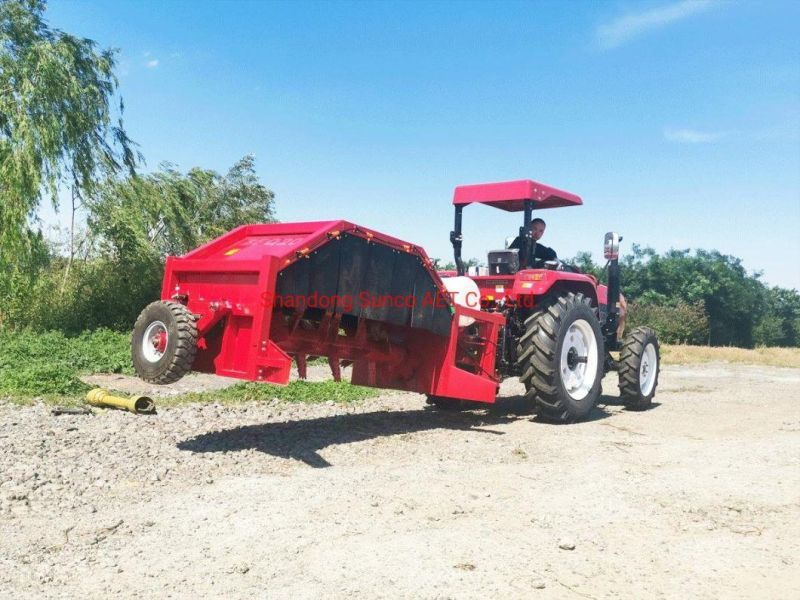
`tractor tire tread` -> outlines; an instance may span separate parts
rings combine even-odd
[[[552,297],[544,301],[540,309],[533,313],[524,320],[526,331],[521,337],[517,349],[519,372],[523,373],[520,378],[526,387],[525,399],[535,403],[539,415],[546,420],[563,423],[573,422],[583,418],[586,414],[577,414],[574,407],[568,406],[561,394],[559,376],[556,363],[556,354],[559,336],[564,318],[573,310],[582,305],[592,308],[592,300],[581,293],[568,293],[556,298]],[[600,349],[600,357],[602,357],[602,338],[598,338]]]
[[[161,385],[172,383],[180,379],[191,370],[196,355],[198,334],[195,317],[183,304],[170,300],[154,301],[146,307],[139,316],[134,326],[134,334],[131,346],[135,367],[137,362],[136,351],[137,336],[135,332],[143,330],[153,319],[149,314],[154,310],[166,307],[170,313],[174,330],[173,335],[177,335],[177,341],[169,361],[154,374],[139,372],[140,377],[145,381]],[[171,324],[167,324],[168,329]]]
[[[658,372],[651,392],[646,398],[641,395],[639,376],[639,367],[644,350],[649,340],[655,345],[657,360],[659,355],[659,345],[656,338],[656,332],[650,327],[643,326],[637,328],[627,335],[623,341],[619,361],[619,383],[620,395],[627,408],[634,410],[644,410],[650,406],[658,384]]]

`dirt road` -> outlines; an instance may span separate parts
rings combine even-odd
[[[798,598],[800,588],[800,370],[723,365],[665,368],[655,408],[643,413],[628,412],[609,394],[589,422],[567,427],[541,423],[524,410],[516,383],[503,384],[504,399],[492,409],[449,414],[426,410],[422,396],[396,393],[355,405],[291,405],[277,402],[234,406],[205,405],[165,409],[152,418],[111,411],[95,416],[51,416],[48,407],[0,405],[0,597],[342,598]],[[617,393],[611,376],[603,383],[607,394]]]

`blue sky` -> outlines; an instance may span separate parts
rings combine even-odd
[[[541,211],[549,226],[543,240],[565,258],[587,249],[599,260],[604,232],[617,229],[624,236],[623,251],[635,242],[662,251],[672,247],[715,249],[741,257],[749,271],[763,271],[767,283],[800,289],[800,2],[626,1],[600,2],[318,2],[50,2],[47,15],[51,25],[119,49],[119,75],[129,133],[140,145],[150,170],[167,160],[184,169],[199,166],[223,172],[243,155],[254,153],[261,180],[276,192],[278,217],[283,221],[345,218],[424,246],[431,257],[451,257],[448,234],[452,226],[452,188],[459,184],[530,178],[580,194],[583,207]],[[517,229],[521,216],[481,207],[465,210],[465,256],[483,257]],[[51,211],[43,210],[44,220],[53,222]]]

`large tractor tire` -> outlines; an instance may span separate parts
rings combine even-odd
[[[132,362],[139,377],[148,382],[159,384],[168,384],[176,381],[191,370],[197,349],[197,339],[198,335],[194,315],[182,304],[172,301],[157,301],[148,305],[140,314],[135,324],[131,341]]]
[[[603,371],[604,348],[600,325],[590,300],[582,294],[569,293],[551,301],[549,306],[532,314],[525,322],[526,331],[520,339],[517,350],[521,375],[520,380],[525,384],[528,398],[535,403],[540,415],[547,419],[565,423],[581,420],[590,413],[598,401]]]
[[[622,399],[627,408],[635,410],[644,410],[650,407],[657,388],[660,365],[660,350],[655,331],[648,327],[638,327],[624,338],[620,355],[618,372],[620,393]]]

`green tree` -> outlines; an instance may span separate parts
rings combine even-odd
[[[274,193],[258,181],[253,156],[246,156],[234,164],[225,176],[210,170],[192,168],[185,175],[167,163],[157,172],[149,175],[108,180],[88,202],[88,226],[95,236],[103,254],[124,262],[139,262],[144,255],[159,263],[168,255],[180,255],[242,224],[274,222]]]
[[[756,345],[775,346],[796,346],[800,345],[800,304],[800,295],[797,291],[778,287],[763,289],[763,313],[758,321],[754,330],[754,341]]]
[[[108,179],[87,202],[88,229],[83,252],[77,257],[62,295],[57,294],[67,268],[67,258],[51,255],[49,268],[39,277],[28,301],[19,305],[13,321],[40,329],[57,329],[71,333],[99,327],[129,329],[138,314],[145,305],[159,296],[165,257],[169,255],[181,255],[239,225],[274,221],[274,194],[258,181],[252,156],[247,156],[239,161],[223,176],[213,171],[195,168],[184,174],[167,164],[154,174]]]
[[[600,281],[605,281],[606,277],[606,272],[603,266],[594,262],[591,252],[586,251],[582,251],[577,253],[575,257],[567,258],[562,261],[566,264],[579,268],[584,273],[592,275]]]
[[[431,259],[434,269],[438,271],[443,270],[455,270],[457,265],[451,260],[444,261],[444,259],[436,258]]]
[[[694,254],[689,250],[670,250],[659,256],[654,250],[633,245],[632,254],[624,257],[622,272],[622,287],[628,297],[641,304],[672,306],[681,301],[693,306],[702,303],[708,316],[709,326],[709,342],[713,345],[729,345],[752,347],[755,341],[754,334],[755,325],[765,311],[763,292],[765,287],[757,274],[748,274],[742,265],[741,259],[715,251],[697,250]]]
[[[13,291],[20,291],[13,284],[19,282],[22,266],[30,261],[24,257],[38,251],[30,243],[36,239],[29,232],[29,224],[44,194],[57,206],[59,186],[65,186],[71,193],[73,216],[84,197],[93,193],[99,179],[124,169],[133,171],[139,157],[122,124],[121,117],[115,122],[112,113],[112,102],[118,85],[114,73],[114,50],[100,50],[92,40],[79,38],[48,26],[43,17],[46,3],[42,0],[3,0],[0,4],[0,300],[6,301]],[[70,263],[75,247],[70,244]]]
[[[456,270],[456,264],[451,260],[447,260],[447,262],[439,258],[431,258],[435,270]],[[487,265],[475,257],[464,260],[464,268],[468,269],[472,267],[484,267]]]

